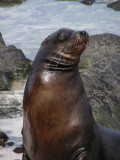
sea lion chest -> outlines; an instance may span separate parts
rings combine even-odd
[[[26,103],[26,117],[28,124],[31,127],[25,131],[29,132],[27,135],[31,135],[28,140],[31,141],[34,149],[34,153],[36,158],[35,160],[39,160],[37,153],[41,154],[42,160],[52,160],[53,154],[56,154],[57,160],[62,159],[70,159],[72,155],[80,146],[84,146],[86,142],[90,141],[89,140],[89,136],[86,140],[86,134],[91,127],[88,108],[84,108],[85,103],[84,98],[85,98],[84,94],[84,90],[82,84],[79,74],[79,72],[72,71],[62,72],[58,71],[56,72],[43,70],[43,71],[37,73],[33,75],[28,82],[26,95],[30,100],[28,106]],[[28,149],[31,154],[33,151],[27,146]],[[34,130],[34,134],[30,132]],[[46,152],[51,154],[45,154]],[[33,138],[35,140],[32,142]],[[91,137],[91,132],[90,135]]]

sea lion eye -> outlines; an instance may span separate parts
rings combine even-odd
[[[47,44],[47,40],[45,40],[40,44],[42,45]]]
[[[49,42],[50,36],[49,36],[40,44],[42,45],[47,44]]]
[[[68,39],[69,33],[63,32],[59,34],[57,38],[59,41],[63,41]]]

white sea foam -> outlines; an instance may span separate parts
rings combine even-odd
[[[22,127],[22,118],[17,118],[13,119],[1,119],[0,122],[0,130],[1,128],[3,132],[4,131],[9,137],[9,141],[13,141],[15,144],[14,146],[10,147],[6,146],[4,149],[0,150],[0,160],[21,160],[22,158],[22,154],[17,154],[13,152],[13,149],[17,146],[21,145],[22,143],[22,137],[21,133]]]

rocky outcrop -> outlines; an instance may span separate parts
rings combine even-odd
[[[13,146],[14,144],[14,142],[10,141],[8,141],[9,137],[6,135],[7,134],[2,131],[0,131],[0,150],[6,146],[6,145],[9,146]]]
[[[7,47],[6,46],[4,41],[2,37],[2,34],[0,32],[0,49],[3,48]]]
[[[120,36],[118,36],[110,34],[102,34],[100,35],[95,35],[90,37],[90,41],[88,46],[86,50],[81,59],[80,68],[82,72],[82,77],[86,91],[90,103],[92,107],[93,113],[96,120],[99,124],[106,126],[111,128],[120,129],[120,77]]]
[[[97,0],[80,0],[78,1],[86,5],[91,5]]]
[[[106,3],[107,5],[107,7],[111,8],[117,11],[120,11],[120,0],[72,0],[73,1],[77,1],[82,3],[86,5],[92,5],[94,2],[99,3]],[[61,0],[62,1],[72,1],[70,0]],[[60,0],[58,0],[59,2]],[[57,1],[57,0],[56,0],[56,1]]]
[[[13,80],[17,79],[17,80],[25,77],[27,74],[31,66],[31,61],[26,58],[22,51],[23,50],[18,49],[14,46],[11,45],[11,46],[6,47],[6,46],[3,40],[2,36],[0,36],[0,90],[10,90]]]
[[[23,145],[21,145],[17,147],[13,150],[14,152],[20,154],[18,153],[23,153],[24,152],[24,148]]]
[[[113,9],[117,11],[120,11],[120,0],[117,1],[112,3],[111,3],[107,5],[108,7]]]
[[[5,132],[0,131],[0,141],[7,141],[9,137],[4,133]]]
[[[103,58],[108,55],[112,55],[115,54],[115,55],[120,53],[120,36],[104,33],[106,34],[99,34],[91,36],[90,37],[89,43],[85,51],[82,55],[81,58],[80,67],[82,71],[87,70],[85,69],[89,68],[95,63],[99,60]]]
[[[0,0],[0,5],[9,5],[20,4],[26,0]]]
[[[0,118],[13,118],[22,116],[22,107],[23,89],[21,92],[19,89],[23,88],[25,84],[26,80],[26,77],[31,67],[31,61],[27,59],[21,50],[16,48],[15,46],[6,46],[1,34],[0,35],[0,92],[1,90],[0,97]],[[20,93],[14,93],[14,90],[19,90]],[[8,92],[10,90],[12,90],[12,92]],[[4,92],[2,92],[3,90]],[[6,90],[7,92],[5,92]]]
[[[9,137],[2,131],[0,131],[0,145],[1,147],[5,147],[6,144],[5,143],[8,139]]]

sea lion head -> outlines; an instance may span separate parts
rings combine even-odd
[[[64,28],[53,33],[44,40],[41,45],[43,47],[47,47],[47,50],[49,50],[49,54],[46,55],[46,62],[48,62],[47,66],[48,64],[49,68],[52,64],[52,67],[56,66],[55,62],[56,64],[57,62],[57,67],[61,65],[67,66],[68,65],[74,65],[78,63],[80,58],[81,53],[85,50],[87,44],[89,39],[89,36],[87,32],[83,31],[75,31],[70,29]]]

